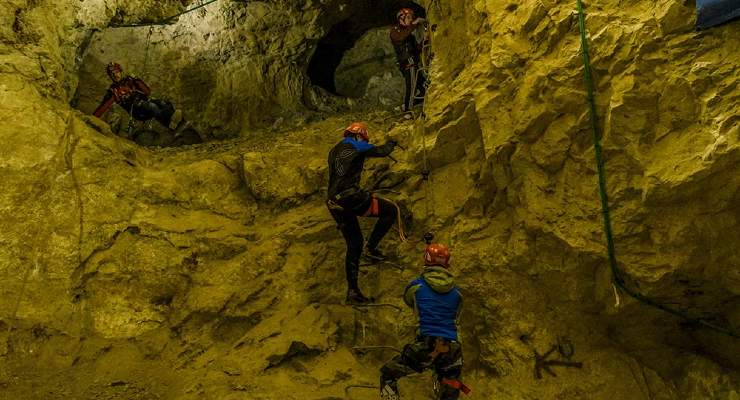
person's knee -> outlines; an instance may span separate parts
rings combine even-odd
[[[394,204],[389,201],[380,198],[379,203],[379,217],[384,220],[389,221],[395,221],[398,215],[398,209]]]
[[[396,356],[382,367],[381,366],[380,373],[381,379],[384,381],[395,381],[405,376],[418,371],[408,366],[402,356]]]
[[[436,371],[440,386],[440,393],[439,400],[454,400],[458,399],[460,391],[459,386],[453,386],[454,383],[460,383],[459,381],[462,375],[462,358],[455,360],[453,364],[441,368],[437,368]]]
[[[159,112],[159,108],[157,104],[151,101],[142,101],[141,106],[150,112],[155,112],[153,113]]]
[[[158,108],[163,110],[166,109],[174,109],[174,105],[169,101],[160,99],[153,99],[149,101],[151,102],[150,103],[155,105]]]
[[[431,360],[429,354],[429,350],[424,343],[416,343],[405,346],[401,356],[401,362],[410,369],[418,373],[423,372],[429,365]]]
[[[380,374],[381,380],[386,381],[395,380],[395,378],[391,368],[387,365],[387,364],[380,368]]]
[[[459,398],[460,390],[452,387],[446,384],[442,383],[440,388],[440,392],[439,399],[442,400],[456,400]]]
[[[394,210],[390,211],[381,213],[380,218],[382,220],[386,223],[392,224],[392,223],[396,221],[397,217],[397,212]]]

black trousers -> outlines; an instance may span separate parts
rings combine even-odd
[[[450,350],[446,353],[442,353],[432,360],[430,354],[434,349],[434,343],[437,338],[418,336],[416,342],[405,345],[402,353],[395,357],[381,368],[381,385],[390,381],[394,386],[398,379],[413,373],[419,373],[434,367],[440,393],[439,400],[458,400],[460,390],[444,383],[442,379],[459,380],[462,374],[463,361],[461,344],[457,342],[449,342]]]
[[[407,68],[400,68],[405,80],[405,87],[403,107],[403,111],[410,111],[414,104],[420,103],[422,101],[413,101],[414,97],[416,97],[415,93],[418,91],[420,96],[424,97],[426,88],[425,89],[426,77],[423,72],[416,72],[418,71],[417,67],[411,67]],[[416,87],[415,90],[411,91],[412,82],[415,73],[417,77]]]
[[[344,209],[340,210],[328,208],[336,222],[346,242],[347,247],[345,261],[346,277],[349,289],[359,290],[358,282],[359,264],[363,246],[363,236],[357,216],[363,216],[371,206],[371,202],[366,202],[356,205],[351,202],[345,202],[339,201],[338,204]],[[374,250],[396,221],[398,211],[392,203],[382,199],[376,199],[378,203],[378,215],[368,215],[368,217],[377,217],[378,219],[367,241],[367,247]]]
[[[171,118],[174,113],[175,109],[171,102],[165,100],[155,99],[146,99],[135,102],[132,108],[132,117],[140,121],[145,121],[154,118],[160,123],[165,126],[169,126]]]

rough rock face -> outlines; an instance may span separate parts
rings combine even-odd
[[[364,102],[370,104],[379,104],[391,108],[403,101],[404,90],[404,80],[397,66],[395,53],[392,45],[388,39],[389,34],[387,26],[367,32],[344,56],[341,63],[337,69],[335,78],[338,93],[347,97],[360,98]]]
[[[339,98],[327,100],[325,91],[312,86],[306,70],[317,42],[340,22],[355,30],[362,28],[363,18],[382,18],[387,14],[381,6],[370,16],[366,15],[373,2],[369,0],[356,1],[333,0],[326,2],[283,1],[279,2],[217,2],[182,17],[175,24],[162,26],[107,29],[92,36],[89,47],[84,48],[84,62],[79,75],[86,77],[77,88],[75,106],[85,112],[92,112],[110,83],[104,71],[106,63],[118,60],[125,70],[146,80],[154,90],[155,95],[171,99],[200,130],[218,138],[244,134],[256,127],[271,126],[278,119],[290,122],[306,120],[306,109],[333,112],[350,108],[358,102]],[[385,66],[395,80],[390,90],[378,90],[377,83],[369,89],[363,106],[380,104],[385,106],[394,95],[394,104],[401,102],[403,83],[399,73],[387,61],[393,50],[386,39],[382,45],[370,45],[369,40],[377,40],[388,33],[386,28],[376,30],[350,50],[345,64],[361,63],[374,71],[338,71],[340,81],[352,80],[367,83],[360,94],[350,97],[363,97],[368,82],[376,74],[375,82],[386,73],[374,73]],[[374,60],[377,51],[383,52],[379,60]]]
[[[368,163],[367,186],[388,188],[414,214],[412,241],[397,245],[392,231],[383,243],[406,268],[368,267],[360,277],[363,290],[401,308],[400,291],[418,272],[421,233],[430,228],[453,249],[453,265],[466,300],[461,325],[466,364],[465,381],[476,390],[471,398],[560,399],[736,399],[740,396],[739,341],[690,325],[620,294],[617,307],[605,255],[592,145],[585,104],[575,5],[551,1],[439,0],[423,3],[437,28],[424,137],[419,123],[395,122],[387,111],[324,116],[349,104],[311,87],[305,73],[312,48],[328,29],[354,12],[347,2],[221,2],[152,33],[147,73],[155,87],[183,104],[214,136],[239,134],[243,127],[275,124],[273,129],[243,132],[240,138],[179,149],[143,149],[113,134],[107,125],[68,106],[69,99],[85,112],[105,85],[99,71],[112,41],[125,40],[114,55],[144,65],[134,54],[149,30],[139,27],[133,36],[109,30],[95,35],[84,58],[89,30],[120,21],[154,20],[182,9],[182,2],[14,1],[0,10],[0,139],[0,217],[5,223],[0,235],[0,392],[5,398],[228,399],[371,399],[376,392],[351,385],[375,385],[378,368],[393,352],[352,352],[357,345],[401,346],[413,337],[415,320],[410,310],[387,307],[360,311],[344,306],[343,243],[325,208],[326,154],[349,119],[369,120],[374,142],[392,136],[408,146],[395,163],[379,159]],[[740,23],[731,23],[705,32],[693,32],[693,7],[674,0],[635,4],[606,0],[586,9],[618,259],[632,288],[720,326],[740,326],[738,207]],[[533,378],[535,351],[542,355],[557,342],[583,369],[552,368],[558,377]],[[405,398],[429,398],[429,375],[401,381]],[[420,175],[426,150],[432,173],[428,198]],[[294,122],[283,130],[278,116]]]

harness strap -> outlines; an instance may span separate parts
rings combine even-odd
[[[363,215],[363,217],[375,217],[379,216],[379,202],[378,200],[374,195],[371,200],[371,204]]]
[[[331,210],[343,211],[344,209],[344,208],[332,200],[327,200],[326,205],[327,203],[327,207]]]
[[[471,393],[472,391],[469,387],[459,380],[455,379],[452,379],[444,378],[440,381],[444,384],[454,388],[461,391],[465,394],[467,395]]]

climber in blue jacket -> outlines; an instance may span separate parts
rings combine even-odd
[[[412,373],[419,373],[433,367],[437,377],[437,386],[441,400],[456,400],[461,390],[467,394],[469,390],[460,380],[463,366],[462,347],[458,340],[457,323],[462,304],[462,296],[449,269],[450,252],[446,245],[438,244],[431,244],[426,247],[424,257],[425,267],[421,275],[407,286],[404,295],[404,302],[415,309],[419,320],[419,333],[414,343],[406,345],[402,353],[384,365],[380,371],[381,375],[380,380],[381,396],[383,400],[400,400],[397,384],[398,379]]]

